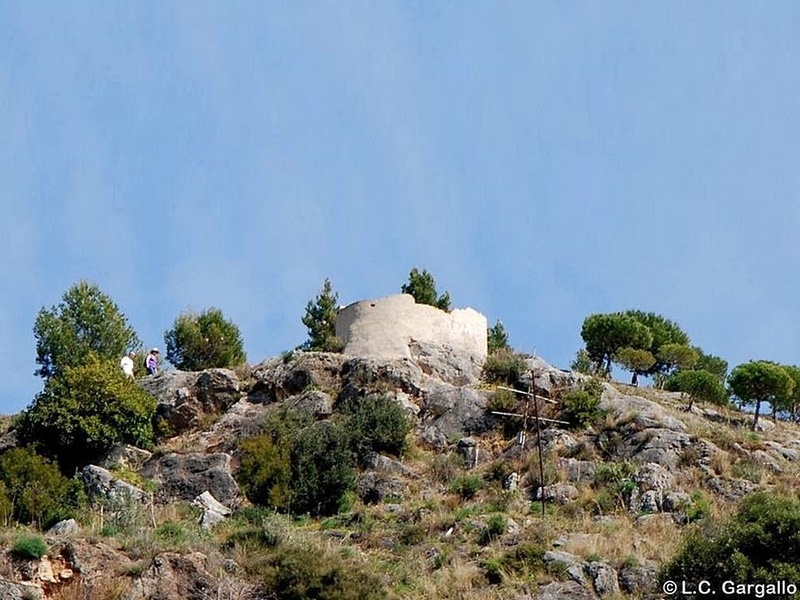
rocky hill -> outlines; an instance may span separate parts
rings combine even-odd
[[[703,518],[728,515],[743,496],[757,488],[791,487],[797,484],[800,434],[794,425],[762,419],[759,432],[750,432],[747,414],[697,405],[688,410],[680,394],[602,382],[599,418],[587,427],[565,427],[561,398],[584,385],[588,379],[529,357],[515,387],[536,390],[543,422],[538,437],[531,402],[478,380],[473,363],[450,348],[418,348],[413,358],[381,359],[322,353],[293,353],[238,371],[218,369],[194,373],[172,371],[142,379],[139,384],[157,399],[161,445],[151,451],[123,446],[79,473],[91,504],[74,520],[60,523],[43,535],[48,551],[38,559],[11,549],[25,531],[4,529],[0,559],[0,598],[241,600],[267,598],[636,598],[654,595],[657,568],[674,553],[684,530]],[[408,451],[401,457],[374,453],[361,465],[346,506],[330,517],[291,516],[250,505],[237,479],[243,440],[262,433],[266,416],[280,406],[309,411],[318,421],[333,419],[343,402],[379,393],[403,407],[414,423]],[[13,446],[13,432],[3,438],[2,447]],[[528,414],[528,419],[496,413]],[[541,438],[542,460],[540,464],[537,437]]]

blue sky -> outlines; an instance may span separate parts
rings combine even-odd
[[[163,346],[163,334],[181,311],[216,306],[240,326],[251,363],[304,342],[303,308],[329,276],[344,302],[396,293],[413,266],[429,269],[458,306],[471,306],[506,324],[514,346],[566,367],[581,344],[580,326],[587,314],[635,308],[658,312],[679,323],[695,343],[735,364],[757,358],[800,364],[800,338],[795,285],[800,225],[800,4],[793,2],[370,2],[0,2],[0,281],[0,412],[19,412],[42,387],[35,370],[34,318],[41,307],[55,305],[68,287],[84,277],[113,297],[146,343]]]

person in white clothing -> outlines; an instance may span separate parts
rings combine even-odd
[[[135,356],[135,352],[130,352],[122,358],[120,363],[120,367],[124,375],[129,378],[134,378],[134,363],[133,359]]]

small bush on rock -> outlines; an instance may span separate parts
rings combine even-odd
[[[514,385],[520,378],[526,368],[524,357],[508,349],[503,349],[488,355],[483,366],[482,376],[484,380],[490,383],[504,383],[510,385]]]
[[[38,559],[47,554],[48,549],[46,543],[40,536],[34,535],[25,535],[16,540],[11,549],[12,554],[18,558],[25,559]]]
[[[606,418],[606,411],[600,408],[602,385],[595,380],[590,380],[579,389],[565,394],[562,398],[562,419],[569,422],[571,428],[577,429],[586,427],[597,423]]]

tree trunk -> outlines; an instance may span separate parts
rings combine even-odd
[[[760,412],[760,406],[761,402],[760,400],[756,400],[755,405],[755,410],[753,423],[751,428],[753,432],[754,431],[756,430],[758,420]]]

